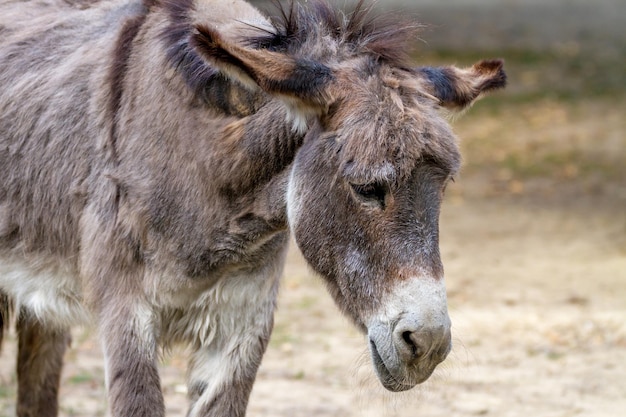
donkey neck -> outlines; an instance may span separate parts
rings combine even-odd
[[[287,232],[285,192],[290,166],[303,140],[303,134],[293,131],[286,106],[281,102],[258,93],[241,95],[244,90],[223,78],[218,78],[218,84],[191,85],[184,72],[185,66],[173,65],[171,52],[161,44],[165,18],[161,12],[149,13],[133,38],[120,81],[119,104],[115,118],[117,135],[116,148],[119,156],[107,175],[120,179],[128,197],[146,217],[134,227],[146,229],[147,245],[150,250],[167,252],[160,257],[189,276],[201,278],[234,268],[251,268],[265,258],[258,254],[276,250]],[[225,111],[225,108],[240,109],[243,103],[244,111]],[[218,90],[229,94],[214,94]],[[214,101],[220,97],[219,105]]]

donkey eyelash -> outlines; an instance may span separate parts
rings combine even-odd
[[[349,183],[353,191],[362,202],[369,205],[375,204],[379,206],[383,209],[385,208],[385,199],[388,192],[388,187],[382,184],[375,182],[371,183],[363,184],[357,184]]]

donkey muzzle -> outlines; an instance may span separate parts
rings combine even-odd
[[[416,280],[412,284],[403,286],[399,296],[390,298],[385,314],[380,315],[369,322],[368,329],[369,346],[373,364],[378,377],[384,387],[394,392],[407,390],[429,378],[436,366],[446,358],[451,349],[451,324],[447,311],[444,282]]]
[[[396,392],[410,389],[429,378],[436,366],[446,358],[451,349],[451,335],[449,326],[426,327],[412,321],[403,319],[391,330],[388,325],[375,326],[369,330],[369,344],[372,360],[378,377],[384,387],[391,391]]]

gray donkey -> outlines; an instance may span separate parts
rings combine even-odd
[[[500,60],[482,61],[467,69],[412,67],[407,54],[418,25],[390,17],[373,17],[362,3],[346,15],[322,0],[280,8],[272,20],[241,0],[114,0],[64,2],[60,0],[0,0],[0,327],[7,326],[9,309],[15,311],[19,343],[17,415],[22,416],[56,416],[60,372],[72,325],[91,322],[97,326],[104,354],[110,411],[113,417],[163,417],[164,407],[157,365],[161,347],[181,343],[191,347],[188,381],[189,417],[243,416],[258,367],[271,334],[278,288],[290,232],[311,268],[321,275],[340,309],[366,334],[372,361],[381,383],[392,392],[406,390],[427,379],[451,349],[450,323],[438,244],[438,216],[444,188],[458,170],[460,157],[455,137],[441,113],[441,108],[464,108],[485,91],[505,86],[505,77]]]

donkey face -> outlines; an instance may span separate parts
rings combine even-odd
[[[372,359],[382,384],[391,391],[406,390],[427,379],[451,349],[451,337],[442,266],[438,245],[438,222],[440,206],[446,184],[459,169],[460,156],[454,135],[438,110],[438,106],[461,107],[476,98],[476,85],[503,85],[503,75],[500,61],[482,61],[469,70],[422,68],[413,71],[394,69],[384,65],[374,66],[368,57],[355,67],[336,69],[335,100],[328,111],[308,134],[294,162],[288,189],[288,218],[297,243],[307,261],[324,277],[337,303],[368,336]]]
[[[436,110],[433,102],[410,89],[417,77],[414,73],[398,71],[394,74],[389,68],[381,67],[372,74],[351,70],[343,79],[335,108],[307,135],[293,165],[288,191],[288,218],[297,243],[308,262],[326,279],[329,289],[340,307],[368,334],[372,359],[383,386],[394,391],[405,390],[428,378],[437,364],[445,358],[450,349],[450,321],[448,317],[442,267],[438,246],[438,225],[439,209],[445,185],[457,171],[460,159],[454,136]],[[355,76],[360,72],[366,75],[361,78]]]
[[[232,77],[283,100],[301,120],[308,119],[306,134],[292,164],[287,193],[287,208],[289,225],[306,260],[325,280],[338,305],[368,336],[372,359],[382,384],[391,391],[406,390],[427,379],[451,349],[450,321],[448,315],[442,265],[438,247],[438,220],[441,201],[446,184],[458,170],[460,158],[454,135],[438,111],[439,107],[465,107],[484,91],[504,86],[505,78],[500,61],[483,61],[468,69],[450,67],[410,69],[398,63],[393,47],[379,40],[386,36],[393,43],[398,40],[384,31],[382,35],[353,20],[342,23],[323,5],[318,5],[317,15],[296,18],[310,23],[305,29],[295,28],[290,16],[284,27],[293,31],[289,36],[279,31],[277,38],[295,43],[297,47],[276,47],[272,41],[254,42],[271,46],[270,50],[253,48],[221,37],[217,30],[201,27],[194,41],[202,55]]]

